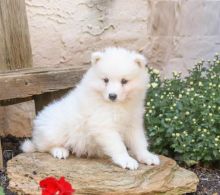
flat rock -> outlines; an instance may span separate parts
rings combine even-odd
[[[198,183],[198,178],[194,173],[182,168],[177,165],[175,161],[164,156],[160,156],[161,162],[161,166],[154,166],[140,165],[137,171],[125,170],[115,165],[108,159],[96,159],[76,158],[72,156],[66,160],[59,160],[54,158],[50,155],[45,153],[33,153],[20,154],[8,162],[7,167],[7,171],[9,179],[9,189],[20,194],[31,194],[36,195],[41,193],[39,186],[39,181],[46,177],[51,176],[58,178],[64,176],[72,185],[76,190],[76,194],[82,194],[97,195],[101,194],[110,195],[119,195],[156,194],[165,194],[170,195],[174,194],[176,195],[196,191],[196,187]]]

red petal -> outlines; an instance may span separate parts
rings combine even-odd
[[[40,181],[40,187],[44,187],[48,185],[53,184],[58,182],[56,178],[52,177],[48,177]]]
[[[50,177],[48,177],[40,181],[40,186],[42,189],[42,194],[45,195],[52,195],[59,191],[59,187],[58,180],[56,178]]]
[[[75,190],[72,188],[71,184],[67,181],[66,181],[64,177],[61,177],[58,181],[60,188],[60,194],[65,195],[72,195],[73,194]]]
[[[56,178],[52,177],[48,177],[40,181],[40,186],[42,189],[42,195],[53,195],[58,192],[59,192],[59,195],[72,195],[75,191],[72,187],[70,183],[69,182],[65,180],[65,177],[61,177],[58,181]]]

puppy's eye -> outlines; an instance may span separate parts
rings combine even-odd
[[[102,80],[106,83],[110,82],[109,81],[109,79],[107,78],[105,78]]]
[[[122,85],[127,84],[128,80],[124,79],[122,79],[121,82]]]

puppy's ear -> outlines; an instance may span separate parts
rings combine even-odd
[[[98,61],[100,61],[102,57],[103,53],[102,55],[102,52],[95,52],[93,53],[92,53],[91,57],[91,61],[92,65],[94,65],[98,63]]]
[[[145,68],[147,64],[147,60],[144,56],[140,54],[136,54],[135,57],[135,63],[141,68]]]

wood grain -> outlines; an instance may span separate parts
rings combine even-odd
[[[32,54],[29,33],[28,25],[24,0],[1,0],[0,3],[0,70],[8,70],[21,68],[26,67],[32,67]]]
[[[81,78],[83,74],[87,68],[84,66],[75,67],[77,66],[66,66],[60,67],[41,67],[26,69],[12,71],[0,73],[0,100],[18,98],[23,98],[35,95],[42,94],[46,92],[51,92],[74,87]]]
[[[32,54],[29,33],[25,4],[25,0],[0,0],[0,71],[8,70],[19,69],[32,66]],[[16,104],[9,106],[0,106],[0,135],[3,136],[10,134],[16,136],[30,136],[32,120],[33,118],[32,116],[34,112],[35,114],[34,101],[29,102]],[[0,169],[2,164],[2,153],[0,147]],[[4,94],[7,90],[0,90],[0,94]],[[11,100],[8,100],[7,103],[11,102]],[[13,99],[12,101],[14,103],[15,103]]]

